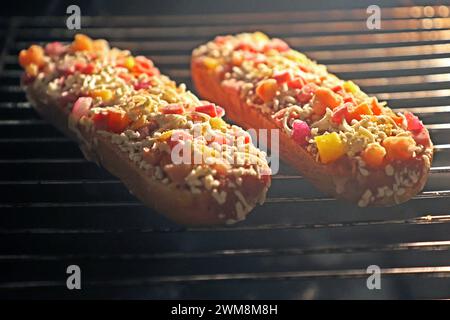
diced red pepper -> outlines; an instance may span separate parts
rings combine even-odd
[[[127,114],[121,112],[111,111],[103,112],[95,114],[92,119],[97,130],[104,130],[116,133],[120,133],[124,131],[128,126],[131,122]]]
[[[86,64],[83,62],[76,62],[74,66],[76,71],[78,71],[83,74],[93,74],[95,71],[95,64],[91,63]]]
[[[162,108],[161,111],[164,114],[183,114],[184,112],[184,108],[182,104],[174,103],[175,104],[170,104]]]
[[[272,76],[272,78],[276,80],[279,84],[291,81],[292,79],[292,73],[287,70],[283,70],[285,71],[281,71],[275,72]]]
[[[356,102],[353,96],[352,96],[348,94],[347,94],[343,96],[343,102],[346,103],[351,103],[353,105],[357,104],[356,103]]]
[[[204,105],[195,107],[195,111],[198,112],[207,114],[211,117],[217,117],[218,115],[217,110],[215,105],[211,103],[209,103]]]
[[[339,91],[343,91],[343,87],[341,85],[337,85],[333,87],[332,86],[331,90],[336,93],[341,92]]]
[[[297,77],[287,82],[288,87],[292,89],[302,89],[306,82],[303,78],[299,77]]]
[[[223,108],[219,106],[215,106],[217,115],[217,117],[221,118],[222,117],[225,115],[225,111],[224,108]]]
[[[348,118],[349,112],[348,110],[351,105],[352,104],[346,103],[345,104],[341,106],[334,109],[333,112],[332,118],[331,120],[335,123],[340,124],[344,121],[343,120]]]

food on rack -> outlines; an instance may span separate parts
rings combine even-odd
[[[121,179],[133,194],[146,204],[182,224],[195,225],[232,223],[244,219],[256,204],[263,202],[270,183],[270,171],[264,153],[253,146],[248,133],[234,125],[227,124],[222,118],[224,110],[215,104],[200,100],[187,90],[183,84],[178,86],[166,76],[162,75],[149,59],[142,56],[132,56],[129,51],[110,48],[106,40],[92,40],[88,36],[79,34],[70,45],[54,42],[42,47],[35,44],[19,53],[19,63],[26,70],[21,80],[29,100],[41,115],[79,143],[86,158],[102,165],[113,174]]]
[[[386,206],[405,202],[419,192],[425,186],[433,155],[433,146],[427,129],[415,115],[409,112],[395,112],[377,99],[366,94],[352,81],[344,81],[327,72],[325,66],[313,62],[303,54],[290,48],[283,40],[271,38],[260,32],[227,36],[220,36],[194,50],[191,63],[193,80],[200,95],[225,107],[229,118],[245,128],[280,129],[280,156],[300,171],[319,189],[338,198],[347,199],[361,206],[377,205]]]

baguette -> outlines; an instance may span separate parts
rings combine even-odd
[[[178,86],[166,76],[161,75],[150,60],[141,56],[133,57],[129,51],[110,48],[106,40],[93,40],[84,35],[77,35],[72,43],[66,45],[56,42],[47,44],[45,48],[35,45],[20,52],[19,63],[26,70],[21,80],[28,99],[41,116],[79,144],[86,158],[101,165],[123,182],[131,192],[145,204],[181,224],[190,225],[204,225],[227,224],[244,219],[257,203],[263,202],[270,183],[270,171],[263,153],[253,146],[247,133],[239,127],[230,125],[221,119],[224,113],[222,108],[206,101],[201,101],[186,89],[184,85]]]
[[[370,97],[351,81],[343,81],[327,71],[325,67],[314,62],[301,53],[292,49],[281,39],[271,39],[261,32],[220,36],[193,51],[191,66],[193,81],[200,96],[223,106],[231,120],[245,128],[264,129],[278,129],[280,133],[280,157],[297,169],[319,189],[335,197],[356,203],[360,206],[389,206],[405,202],[422,190],[426,182],[433,155],[433,146],[428,132],[420,120],[410,112],[396,113],[374,97]]]

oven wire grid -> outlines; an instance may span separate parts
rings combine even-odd
[[[0,17],[0,250],[0,297],[130,298],[309,299],[450,298],[450,27],[449,8],[444,6],[382,8],[382,30],[367,30],[365,9],[317,11],[135,17],[83,17],[83,32],[95,38],[105,38],[114,45],[151,57],[163,73],[194,90],[190,77],[189,62],[192,49],[220,34],[259,30],[283,39],[322,64],[342,78],[355,80],[366,92],[374,94],[395,109],[408,109],[419,115],[430,131],[435,147],[435,156],[427,185],[423,191],[407,203],[389,208],[361,208],[335,200],[317,191],[294,170],[283,164],[274,179],[265,205],[256,208],[246,221],[230,227],[184,228],[173,223],[139,203],[119,181],[104,170],[85,160],[76,145],[43,120],[32,110],[19,85],[20,70],[17,61],[17,52],[31,44],[57,40],[69,41],[76,32],[65,29],[65,17]],[[75,292],[66,289],[66,267],[73,264],[81,266],[83,290]],[[382,269],[382,290],[368,290],[366,268],[375,264]]]

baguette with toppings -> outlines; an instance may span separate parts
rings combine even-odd
[[[264,33],[257,32],[228,36],[220,36],[194,50],[191,64],[193,80],[200,95],[225,107],[229,118],[245,128],[280,129],[280,156],[297,169],[319,189],[338,198],[347,199],[361,206],[376,205],[388,206],[405,202],[419,192],[425,186],[433,155],[433,146],[427,130],[419,119],[410,112],[395,112],[383,103],[361,91],[352,81],[343,81],[327,71],[325,67],[314,62],[301,53],[292,49],[282,40],[268,38]]]
[[[182,85],[178,86],[166,76],[160,74],[149,59],[141,56],[132,56],[129,51],[111,48],[105,40],[93,40],[84,35],[77,35],[72,43],[66,45],[56,42],[47,44],[45,48],[35,45],[20,52],[19,63],[25,70],[22,80],[28,99],[40,114],[67,135],[77,141],[86,158],[97,162],[123,181],[132,193],[147,205],[166,215],[177,222],[188,225],[197,225],[231,223],[244,219],[255,205],[263,202],[270,183],[269,170],[264,153],[254,147],[245,131],[222,120],[223,109],[211,103],[199,100]]]

